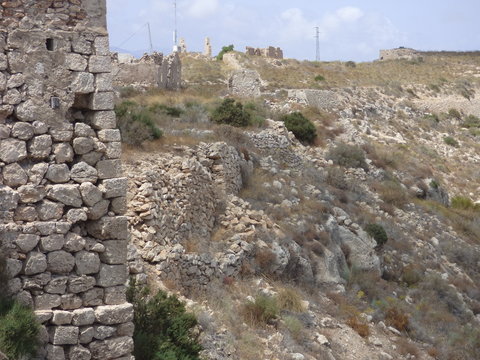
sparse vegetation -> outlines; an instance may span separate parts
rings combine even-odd
[[[376,241],[378,246],[381,246],[385,244],[388,240],[388,236],[384,228],[379,224],[370,223],[365,226],[365,231]]]
[[[280,310],[276,298],[271,296],[263,295],[257,295],[253,301],[247,301],[243,306],[242,313],[244,317],[245,321],[252,325],[261,326],[267,324],[276,319],[279,315]]]
[[[450,136],[447,136],[443,138],[444,142],[448,145],[454,147],[458,147],[459,145],[458,141],[454,138]]]
[[[217,56],[216,59],[219,61],[223,60],[224,53],[225,54],[229,52],[232,52],[234,49],[234,45],[230,45],[228,46],[223,46],[221,50]]]
[[[361,168],[368,172],[368,166],[366,162],[365,155],[362,149],[357,146],[351,145],[344,143],[337,143],[334,147],[330,149],[327,155],[327,159],[332,160],[334,164],[346,167],[355,168]]]

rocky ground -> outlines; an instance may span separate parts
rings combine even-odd
[[[315,121],[322,141],[316,146],[302,145],[279,121],[267,120],[262,128],[223,133],[223,139],[207,141],[202,131],[198,145],[164,147],[160,150],[129,152],[125,168],[129,181],[128,212],[131,234],[129,257],[130,272],[139,282],[168,289],[181,295],[199,319],[199,337],[205,348],[203,354],[206,359],[471,359],[478,357],[480,314],[480,247],[480,223],[478,210],[452,208],[452,198],[462,196],[475,202],[480,199],[478,129],[464,126],[468,115],[480,116],[477,96],[468,100],[446,84],[439,93],[423,85],[413,85],[395,90],[378,86],[288,91],[287,97],[267,96],[264,100],[270,109],[286,111],[303,110]],[[251,321],[245,310],[261,296],[281,301],[290,289],[301,304],[297,307],[281,306],[273,319],[265,322]],[[333,152],[340,142],[356,147],[366,156],[365,167],[339,167]],[[366,230],[372,222],[386,230],[388,240],[382,247]]]

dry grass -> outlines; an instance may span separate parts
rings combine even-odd
[[[358,319],[358,317],[352,316],[354,317],[350,317],[347,321],[347,325],[351,327],[354,330],[362,337],[366,338],[370,335],[370,331],[369,327],[367,323],[363,321]]]
[[[286,287],[278,291],[277,299],[280,309],[295,312],[303,312],[306,310],[303,304],[302,299],[299,293],[299,290],[292,287]]]

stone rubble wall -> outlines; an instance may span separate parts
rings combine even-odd
[[[0,9],[0,240],[8,257],[9,292],[20,301],[33,307],[42,326],[39,359],[133,359],[133,306],[126,302],[128,221],[125,216],[127,181],[122,172],[120,134],[116,127],[114,109],[108,36],[105,26],[105,1],[18,0],[2,2]]]
[[[404,59],[411,60],[416,59],[421,57],[421,53],[416,50],[409,48],[398,48],[396,49],[380,50],[379,60],[393,60]]]
[[[246,54],[250,56],[259,56],[276,59],[280,59],[280,60],[284,58],[282,48],[270,46],[266,48],[260,48],[246,47]]]
[[[230,76],[228,84],[229,90],[232,94],[244,97],[257,97],[261,96],[262,92],[262,81],[259,74],[256,70],[237,70]]]
[[[176,52],[167,56],[155,52],[151,54],[145,54],[141,59],[137,59],[123,54],[112,53],[112,69],[113,83],[114,87],[132,87],[140,89],[155,88],[174,90],[179,90],[181,87],[181,61],[178,53]]]

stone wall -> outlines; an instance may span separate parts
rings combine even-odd
[[[380,54],[379,59],[382,60],[392,60],[405,59],[410,60],[415,59],[421,57],[421,54],[416,50],[409,48],[403,48],[401,47],[396,49],[380,50]]]
[[[48,0],[19,0],[2,2],[0,9],[0,240],[8,256],[9,290],[18,300],[33,307],[42,325],[40,359],[130,359],[133,348],[133,307],[126,302],[128,220],[125,216],[127,180],[123,175],[120,159],[121,143],[114,112],[108,35],[105,26],[105,0],[70,1]]]
[[[278,47],[268,46],[270,47],[264,48],[260,48],[246,47],[246,54],[252,56],[259,56],[277,59],[283,59],[283,50]]]
[[[113,66],[112,73],[114,86],[119,88],[132,86],[139,89],[158,88],[172,90],[179,90],[181,87],[181,61],[178,52],[165,56],[163,54],[155,52],[151,54],[146,54],[140,59],[136,59],[130,56],[126,56],[123,54],[112,54]]]

